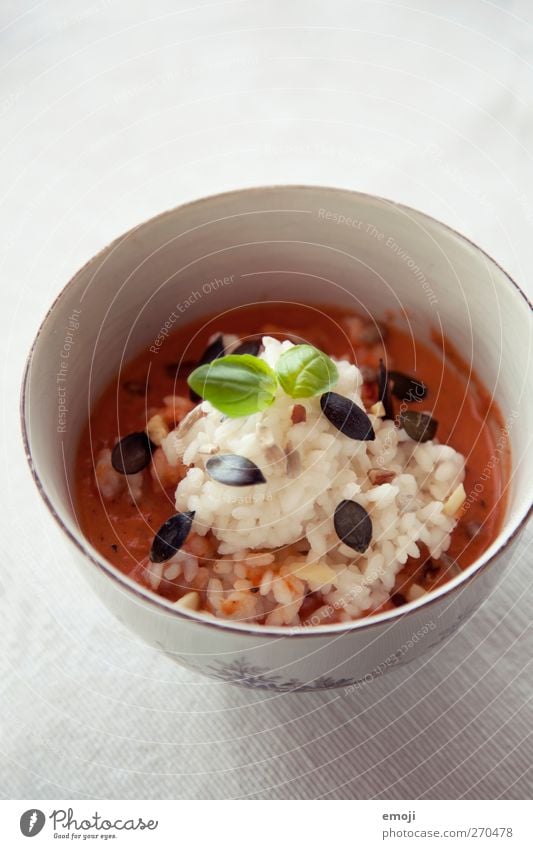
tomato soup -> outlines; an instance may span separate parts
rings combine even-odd
[[[407,326],[390,321],[378,324],[336,307],[313,307],[275,302],[239,308],[178,328],[143,350],[122,369],[95,404],[79,445],[76,488],[77,513],[83,533],[100,554],[125,574],[174,603],[217,617],[279,625],[310,625],[350,620],[400,606],[438,587],[474,561],[496,537],[504,514],[503,484],[509,458],[497,450],[496,442],[503,429],[501,415],[480,381],[437,334],[431,345],[419,341]],[[178,427],[202,399],[192,395],[187,380],[219,333],[241,352],[258,350],[262,339],[269,372],[278,370],[283,387],[269,409],[239,418],[229,418],[211,408],[183,436]],[[279,363],[289,344],[312,346],[337,365],[339,385],[319,396],[287,396]],[[110,458],[118,440],[133,434],[141,446],[148,424],[148,461],[117,471]],[[253,450],[231,453],[257,470],[245,486],[220,477],[221,460],[238,439]],[[327,407],[341,398],[351,416],[356,405],[370,425],[372,442],[345,432],[336,412]],[[180,541],[166,558],[152,555],[159,530],[176,515],[183,517]],[[401,428],[420,420],[420,412],[436,427],[436,436],[419,444]],[[285,432],[279,437],[272,416],[277,404]],[[356,521],[359,537],[338,529]],[[330,469],[333,495],[323,481]],[[421,387],[419,398],[403,389]],[[220,511],[213,504],[213,493],[219,493]],[[368,529],[368,540],[361,542],[362,527]],[[254,434],[265,443],[254,448]],[[265,535],[261,517],[271,530]],[[198,452],[186,463],[187,452]]]

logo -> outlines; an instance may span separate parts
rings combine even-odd
[[[20,829],[23,835],[27,837],[33,837],[40,833],[40,832],[44,826],[46,818],[44,813],[38,809],[29,809],[23,813],[20,819]]]

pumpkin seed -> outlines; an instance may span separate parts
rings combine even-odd
[[[220,483],[230,486],[248,486],[266,483],[266,479],[257,465],[247,458],[240,455],[232,454],[226,454],[224,455],[219,455],[209,458],[206,463],[206,470],[213,479]]]
[[[262,342],[258,339],[249,339],[251,340],[246,340],[238,345],[239,346],[232,351],[233,354],[238,355],[247,354],[253,356],[258,356],[260,351],[262,347]]]
[[[400,421],[401,427],[405,430],[409,437],[415,441],[422,443],[433,439],[437,430],[438,422],[428,414],[408,411],[400,414]]]
[[[347,546],[360,553],[364,553],[367,549],[372,538],[372,522],[367,512],[361,505],[354,501],[348,500],[344,500],[336,507],[334,518],[334,525],[337,535]]]
[[[391,393],[400,400],[407,402],[420,402],[427,396],[427,386],[421,381],[419,381],[412,377],[396,371],[389,371],[389,378],[392,382]]]
[[[322,411],[332,425],[349,438],[363,441],[374,441],[375,435],[371,421],[365,412],[347,397],[334,392],[326,392],[319,398]]]
[[[125,475],[132,475],[142,470],[150,463],[152,454],[155,447],[145,432],[134,432],[124,437],[114,446],[111,457],[111,462],[114,469],[118,472]]]
[[[170,559],[181,548],[187,537],[191,529],[192,522],[195,514],[193,510],[188,512],[178,513],[170,517],[161,527],[154,538],[150,552],[149,558],[152,563],[161,563]]]
[[[181,360],[179,361],[172,362],[165,364],[164,369],[167,375],[175,381],[176,380],[182,378],[186,378],[191,372],[196,367],[197,363],[192,361]]]
[[[405,596],[401,593],[397,592],[392,594],[390,598],[391,603],[396,607],[404,606],[407,602]]]
[[[208,364],[224,355],[225,349],[223,339],[223,334],[219,334],[207,347],[201,357],[197,365],[197,367]],[[202,400],[200,395],[199,395],[191,388],[189,388],[189,395],[191,400],[197,402]]]
[[[391,420],[394,419],[394,411],[390,394],[389,377],[385,366],[382,359],[380,359],[378,371],[378,400],[382,402],[385,410],[385,416],[382,418]]]

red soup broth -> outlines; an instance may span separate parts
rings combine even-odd
[[[436,565],[427,557],[409,559],[398,575],[390,600],[378,610],[389,609],[403,603],[410,584],[415,582],[427,590],[435,588],[472,563],[491,544],[499,531],[505,510],[503,479],[511,458],[496,447],[498,435],[504,432],[501,413],[475,374],[446,340],[434,332],[431,346],[418,340],[407,327],[400,327],[393,321],[377,325],[341,308],[326,306],[320,308],[276,302],[236,308],[223,314],[179,327],[163,339],[141,351],[106,388],[94,407],[80,441],[76,470],[77,513],[82,531],[94,547],[119,570],[146,585],[144,574],[151,543],[160,526],[175,512],[174,497],[176,482],[153,478],[148,468],[144,470],[143,496],[136,505],[126,491],[105,503],[97,487],[94,469],[99,450],[113,447],[117,440],[132,432],[144,430],[149,417],[162,408],[165,396],[188,396],[187,374],[194,368],[212,336],[218,332],[237,334],[241,339],[263,335],[309,342],[330,355],[357,363],[366,378],[374,373],[382,357],[388,368],[414,375],[426,384],[429,393],[422,403],[407,403],[404,408],[429,411],[438,422],[437,440],[450,445],[466,457],[465,489],[468,496],[447,552]],[[363,400],[368,407],[377,400],[377,385],[370,380],[363,387]],[[159,593],[175,601],[181,592],[163,581]],[[400,401],[395,401],[395,414],[399,411]]]

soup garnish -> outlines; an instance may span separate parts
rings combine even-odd
[[[206,463],[206,469],[212,479],[220,483],[230,486],[249,486],[266,483],[265,477],[255,463],[243,456],[232,454],[225,454],[209,458]]]

